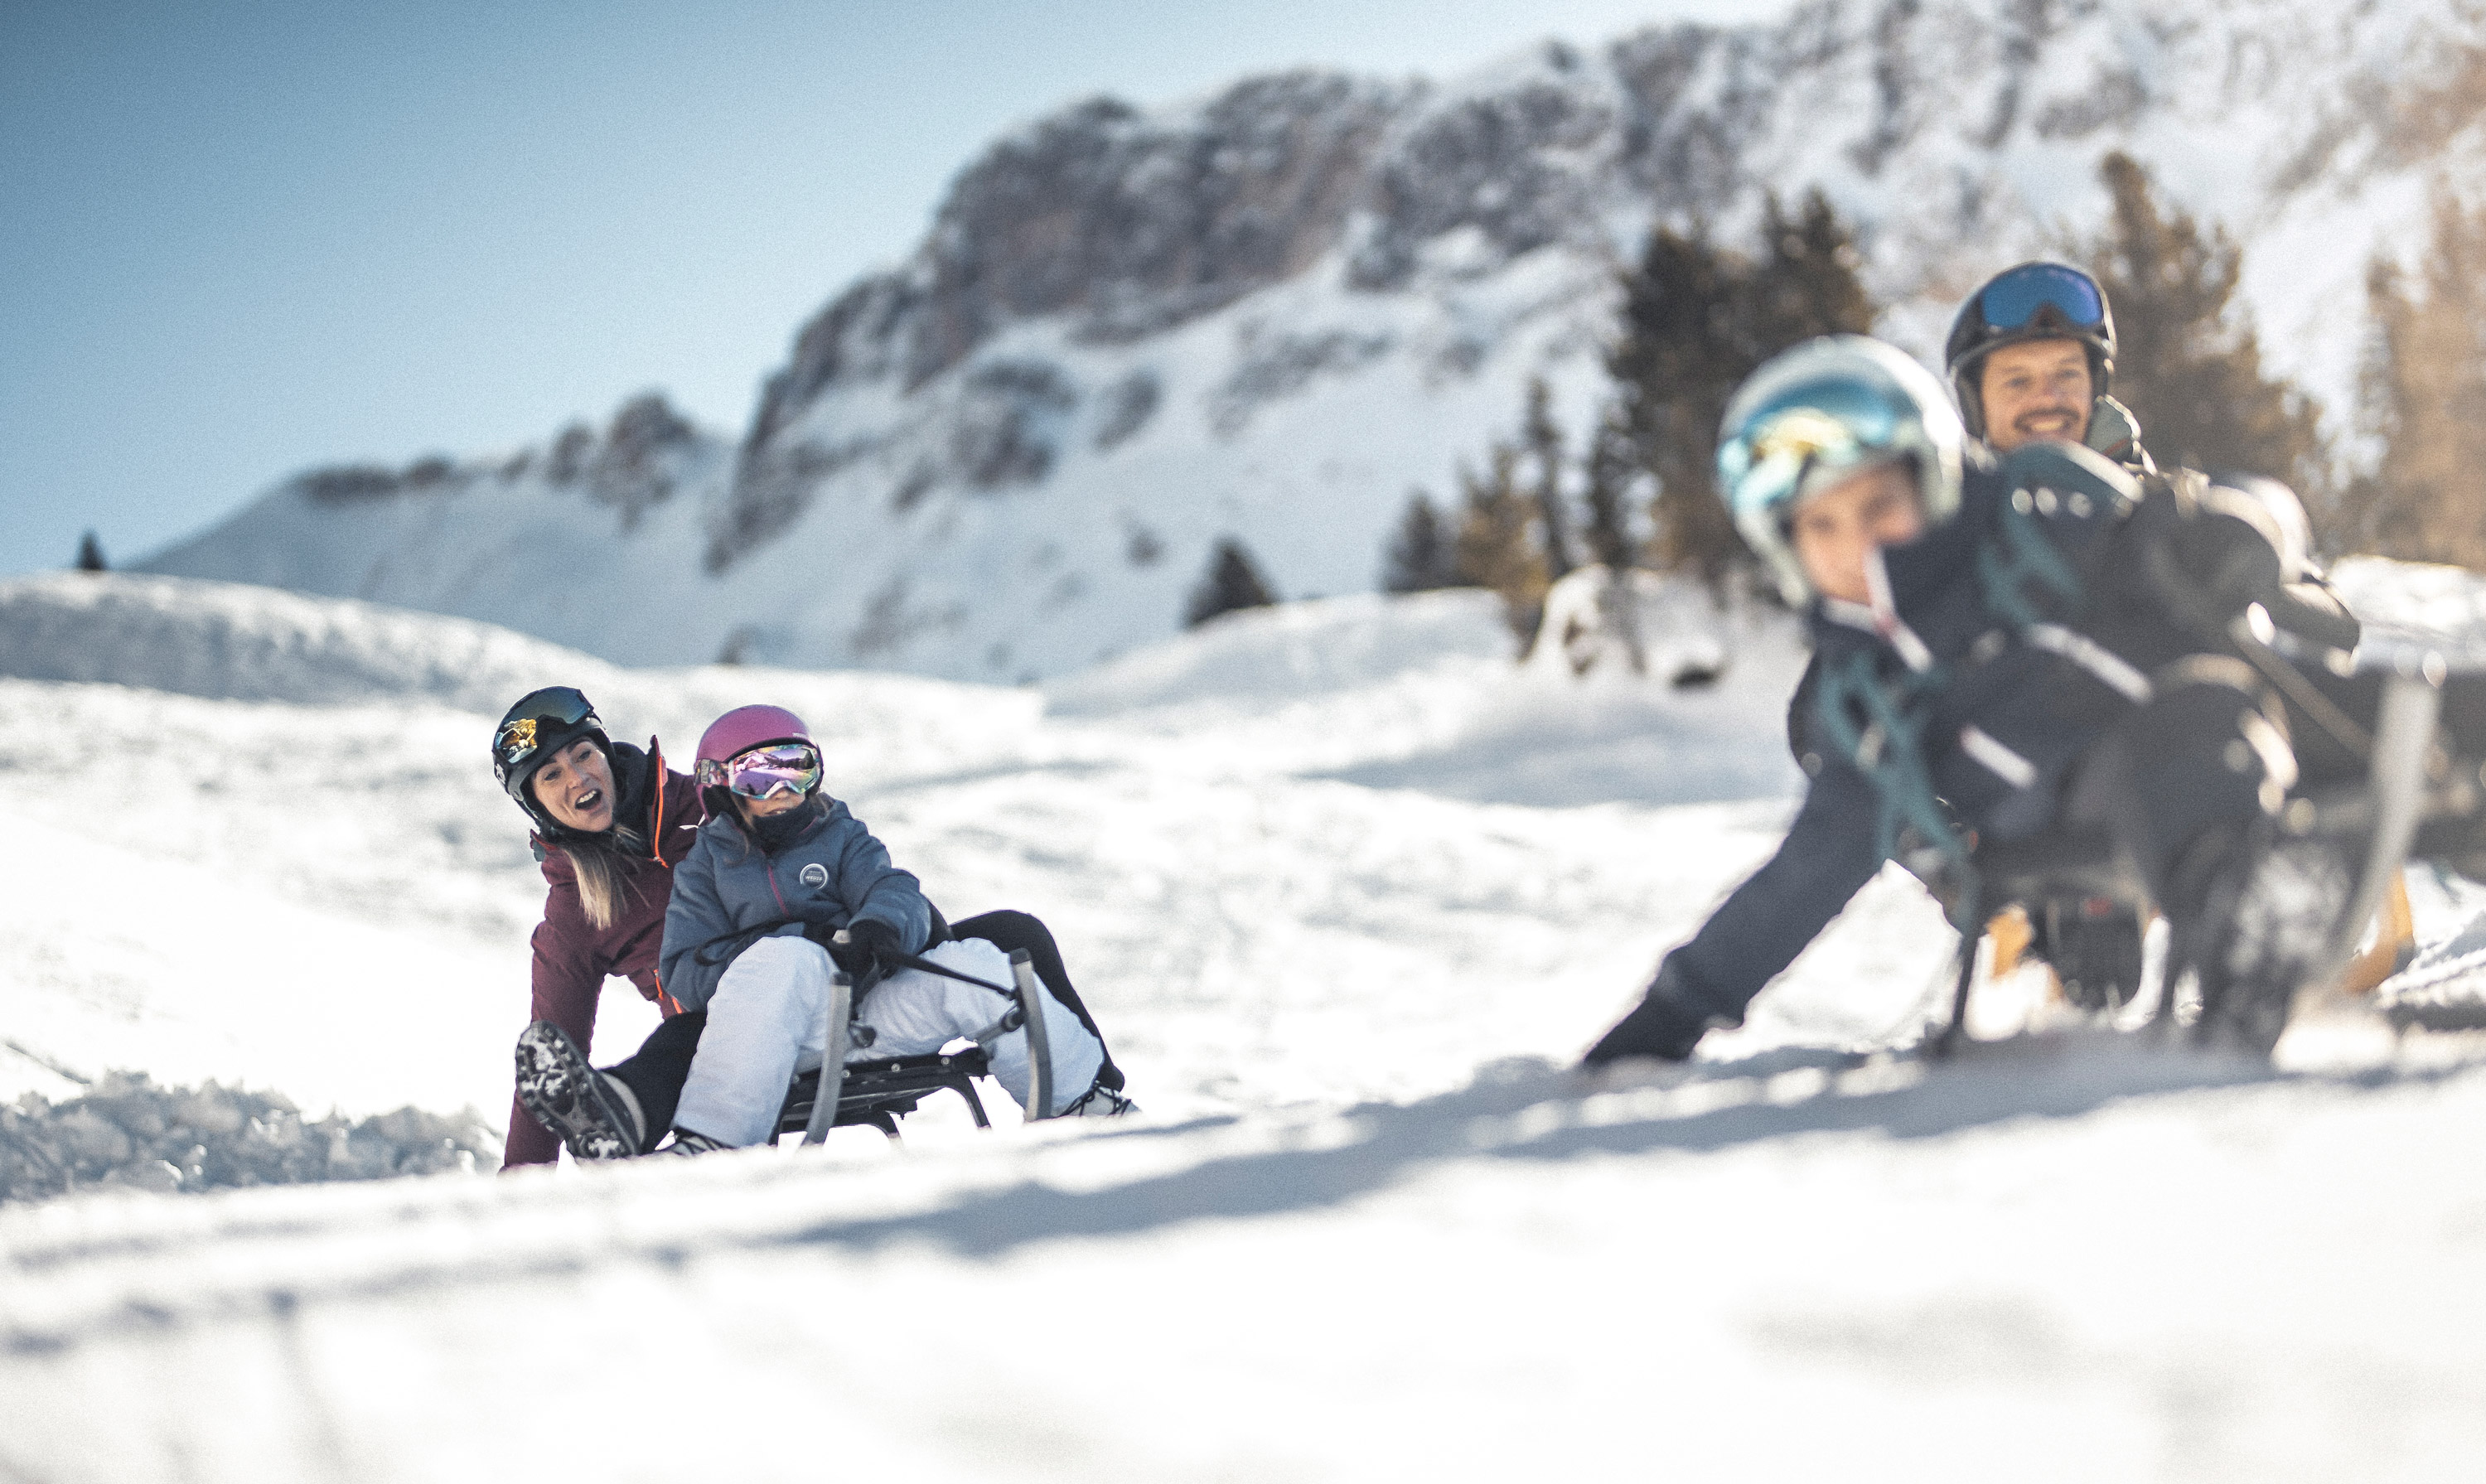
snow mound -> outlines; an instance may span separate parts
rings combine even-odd
[[[1179,638],[1148,646],[1112,662],[1045,685],[1048,712],[1065,717],[1091,716],[1210,701],[1233,704],[1285,702],[1370,687],[1456,661],[1510,660],[1515,645],[1497,597],[1480,590],[1457,590],[1398,597],[1366,594],[1284,604],[1227,614]]]
[[[1652,676],[1676,686],[1714,682],[1729,663],[1727,612],[1702,585],[1634,567],[1617,576],[1602,564],[1590,564],[1566,575],[1547,591],[1539,635],[1526,657],[1530,667],[1568,675],[1621,672]]]
[[[2335,590],[2366,628],[2360,656],[2415,657],[2431,649],[2460,668],[2486,668],[2486,575],[2456,566],[2401,562],[2373,557],[2354,557],[2341,560],[2331,574]]]
[[[158,1087],[143,1073],[113,1073],[97,1080],[82,1095],[55,1104],[30,1092],[0,1112],[0,1204],[44,1199],[97,1186],[169,1193],[266,1185],[374,1179],[498,1168],[500,1135],[471,1110],[447,1118],[410,1107],[355,1121],[337,1114],[312,1121],[281,1094],[207,1084],[198,1087]]]
[[[2486,1029],[2486,912],[2477,912],[2449,936],[2424,946],[2406,969],[2377,988],[2377,1007],[2395,1028],[2445,1031]]]
[[[117,684],[211,699],[325,704],[395,698],[422,698],[463,710],[497,714],[524,691],[555,682],[590,686],[618,673],[606,662],[488,624],[334,598],[314,598],[273,589],[197,579],[125,574],[49,573],[0,582],[0,675],[31,679]]]
[[[1285,773],[1478,803],[1563,808],[1626,802],[1657,805],[1784,798],[1800,778],[1782,746],[1754,747],[1754,735],[1776,738],[1805,653],[1794,620],[1776,611],[1712,611],[1702,589],[1650,576],[1643,593],[1655,671],[1641,676],[1615,665],[1576,677],[1562,662],[1519,664],[1498,597],[1479,591],[1342,597],[1239,612],[1042,689],[1048,721],[1110,728],[1122,748],[1137,734],[1171,744],[1155,765],[1234,777]],[[1711,683],[1680,689],[1667,682],[1694,659]]]

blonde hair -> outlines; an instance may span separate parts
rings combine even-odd
[[[638,901],[640,889],[628,877],[623,864],[646,851],[646,840],[637,831],[618,824],[601,835],[572,838],[561,843],[573,865],[583,911],[591,925],[599,931],[611,928],[625,904]]]

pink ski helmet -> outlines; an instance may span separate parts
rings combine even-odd
[[[803,721],[788,709],[757,703],[730,710],[713,722],[703,734],[695,755],[695,772],[710,817],[731,814],[731,794],[724,782],[725,763],[742,754],[774,744],[797,744],[818,753]]]

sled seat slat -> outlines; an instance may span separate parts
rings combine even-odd
[[[972,1081],[989,1073],[988,1058],[981,1046],[960,1051],[845,1063],[834,1126],[871,1126],[893,1139],[897,1138],[896,1119],[918,1110],[923,1096],[947,1088],[964,1098],[978,1127],[991,1126]],[[816,1070],[799,1075],[788,1091],[776,1127],[779,1135],[804,1132],[809,1122],[820,1077]]]

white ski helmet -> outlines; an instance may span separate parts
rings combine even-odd
[[[1958,415],[1934,373],[1895,347],[1867,336],[1837,335],[1809,341],[1771,359],[1751,375],[1731,398],[1721,426],[1717,462],[1719,493],[1743,537],[1767,563],[1788,602],[1800,607],[1814,595],[1789,542],[1789,524],[1805,501],[1854,474],[1904,458],[1912,460],[1920,508],[1928,527],[1946,521],[1958,508],[1965,434]]]

